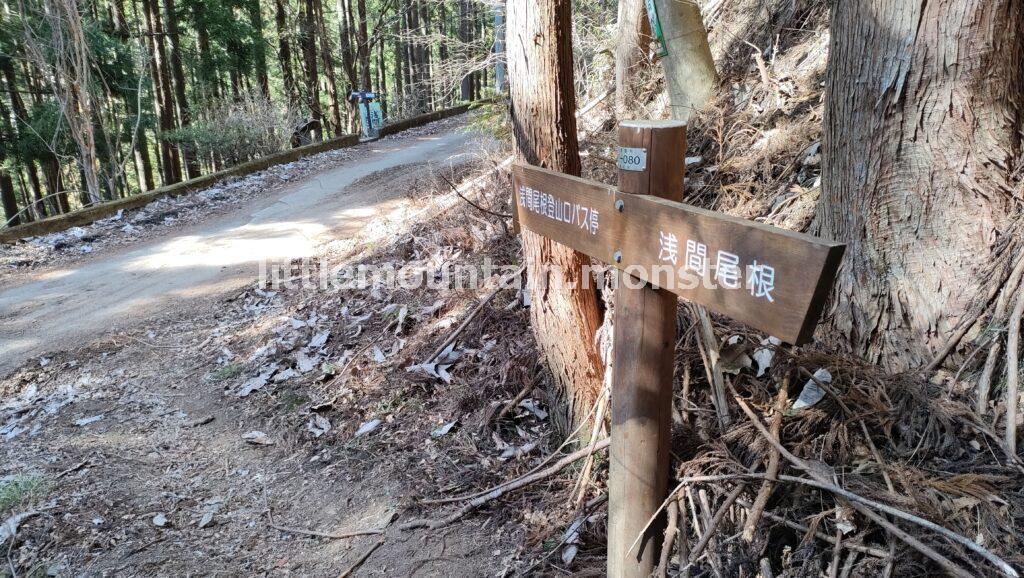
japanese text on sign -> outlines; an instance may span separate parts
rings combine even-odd
[[[667,200],[618,191],[613,187],[535,167],[518,165],[513,168],[518,219],[522,227],[606,263],[627,274],[626,278],[645,282],[797,345],[810,340],[843,256],[844,245]]]
[[[530,212],[561,222],[576,226],[587,231],[592,235],[596,235],[599,229],[599,211],[592,207],[562,200],[549,193],[545,193],[526,186],[522,184],[519,188],[519,205]]]
[[[767,264],[759,263],[755,258],[746,267],[746,288],[753,297],[764,299],[771,303],[775,301],[772,293],[775,289],[775,268]],[[726,288],[737,289],[743,286],[743,269],[740,256],[729,251],[719,250],[714,253],[714,280]],[[710,273],[707,244],[697,240],[687,239],[685,245],[685,252],[683,256],[682,269],[692,273],[701,278],[705,278]],[[659,230],[659,250],[658,259],[674,266],[679,266],[679,241],[676,234]]]

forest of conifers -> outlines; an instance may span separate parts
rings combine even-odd
[[[310,127],[313,140],[358,132],[360,120],[351,91],[376,91],[385,119],[397,119],[479,98],[494,87],[494,27],[502,16],[486,4],[464,0],[156,0],[3,0],[0,7],[0,178],[3,222],[12,226],[189,179],[289,147],[295,127]]]

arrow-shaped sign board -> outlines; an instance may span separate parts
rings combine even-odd
[[[512,172],[519,225],[621,269],[630,275],[788,342],[799,345],[811,339],[846,246],[807,235],[650,196],[624,193],[608,185],[518,163]]]

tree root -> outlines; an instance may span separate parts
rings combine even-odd
[[[1021,321],[1024,314],[1024,290],[1018,294],[1008,327],[1007,346],[1006,377],[1007,382],[1006,401],[1006,420],[1004,440],[1008,452],[1012,455],[1016,455],[1016,439],[1017,417],[1019,401],[1019,382],[1020,372],[1019,349]]]
[[[471,500],[453,514],[445,518],[433,520],[426,519],[414,520],[400,526],[400,530],[410,530],[420,528],[437,529],[452,523],[488,502],[499,498],[508,493],[547,478],[557,473],[567,466],[580,459],[607,448],[610,444],[610,439],[606,438],[591,446],[568,455],[547,468],[499,487],[488,493]]]
[[[772,493],[774,481],[779,472],[780,466],[780,454],[775,447],[771,445],[766,473],[766,477],[751,508],[744,528],[742,537],[748,543],[753,541],[755,531],[763,514]],[[788,390],[789,380],[788,376],[784,379],[778,395],[775,411],[771,425],[771,434],[777,441],[779,438],[782,419],[788,399]]]

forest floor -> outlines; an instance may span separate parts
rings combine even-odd
[[[484,150],[485,139],[465,133],[458,118],[420,133],[362,146],[344,162],[258,196],[253,208],[224,209],[207,220],[118,243],[75,259],[27,265],[2,295],[4,362],[17,368],[0,374],[0,576],[340,575],[356,566],[355,575],[497,575],[530,563],[525,553],[566,524],[544,510],[558,495],[485,517],[468,518],[437,529],[401,530],[401,522],[436,511],[417,512],[416,497],[459,494],[523,473],[554,438],[542,401],[532,396],[538,365],[519,292],[505,290],[438,364],[417,368],[473,306],[496,286],[498,276],[486,277],[478,288],[397,290],[300,287],[269,288],[256,283],[256,258],[313,258],[324,265],[397,262],[434,266],[474,262],[484,253],[514,261],[513,241],[503,225],[472,215],[437,174],[456,182],[484,168],[479,157],[450,160],[469,149]],[[343,539],[322,535],[363,530],[377,532]]]

